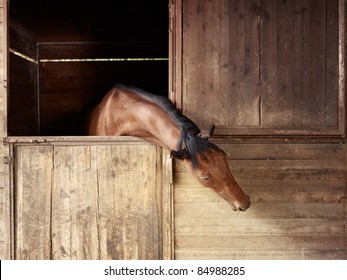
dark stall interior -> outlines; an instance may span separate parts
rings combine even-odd
[[[115,83],[131,84],[159,95],[168,96],[168,1],[126,0],[116,1],[112,0],[94,1],[71,0],[67,1],[39,0],[10,0],[9,36],[9,61],[8,134],[12,136],[57,135],[79,135],[80,114],[87,102],[96,96],[104,95]]]

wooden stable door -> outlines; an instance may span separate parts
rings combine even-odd
[[[14,202],[13,235],[14,239],[13,252],[15,259],[161,259],[171,258],[169,221],[171,216],[168,192],[170,183],[166,171],[161,166],[170,166],[168,157],[162,158],[162,149],[144,142],[122,142],[101,144],[67,143],[33,144],[14,144]]]
[[[331,1],[291,0],[286,1],[268,0],[223,0],[217,1],[184,0],[174,2],[182,8],[183,13],[179,15],[180,7],[176,7],[176,17],[182,16],[182,22],[176,18],[175,48],[178,58],[174,63],[184,70],[175,73],[174,79],[177,86],[174,98],[186,114],[203,127],[215,123],[217,128],[216,133],[220,135],[236,135],[245,136],[249,135],[340,136],[344,134],[345,123],[344,80],[344,1],[335,0]]]

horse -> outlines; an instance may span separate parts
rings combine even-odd
[[[204,186],[212,189],[221,197],[230,204],[233,210],[246,211],[250,206],[250,197],[245,194],[230,172],[225,152],[214,144],[209,141],[214,129],[214,125],[209,129],[205,131],[201,131],[193,121],[181,113],[168,98],[152,94],[141,89],[131,86],[126,86],[122,84],[116,84],[101,100],[101,102],[90,112],[87,122],[87,134],[97,136],[135,136],[160,146],[170,151],[171,157],[184,162],[189,172]]]

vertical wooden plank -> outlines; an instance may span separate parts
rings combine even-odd
[[[163,260],[174,260],[174,213],[173,190],[173,169],[172,167],[173,163],[169,151],[163,149],[162,159],[163,157],[162,164],[162,172],[163,176],[162,181],[163,190],[162,201],[163,208],[162,212],[163,228],[162,233],[163,231],[163,244],[162,248],[163,250]]]
[[[278,2],[277,11],[278,15],[277,28],[277,46],[278,50],[277,55],[277,86],[275,85],[276,93],[277,91],[276,98],[272,102],[272,113],[277,117],[271,120],[273,126],[293,126],[293,0],[283,0]]]
[[[76,236],[76,232],[74,226],[75,220],[71,213],[71,194],[75,191],[76,183],[72,180],[74,179],[71,173],[73,168],[72,155],[68,153],[67,148],[63,146],[54,147],[54,171],[53,180],[52,203],[52,207],[54,208],[54,212],[52,212],[52,258],[62,260],[76,259],[76,251],[74,247],[74,239]]]
[[[212,38],[213,40],[212,29],[212,2],[209,0],[205,0],[201,1],[197,1],[197,47],[196,51],[197,55],[197,73],[196,71],[197,79],[197,90],[193,98],[197,100],[197,105],[196,120],[199,124],[204,125],[209,124],[209,120],[211,117],[211,103],[212,91],[211,74],[212,76],[211,67],[211,56],[212,54],[211,49],[213,45]]]
[[[170,0],[169,3],[169,61],[169,86],[170,90],[169,97],[176,105],[180,110],[182,107],[182,82],[184,67],[183,69],[182,56],[182,36],[183,32],[182,27],[182,0]]]
[[[223,0],[218,0],[219,6],[215,5],[215,9],[217,14],[219,25],[219,33],[215,32],[213,41],[216,43],[218,42],[219,46],[215,48],[214,59],[218,61],[219,68],[218,73],[214,79],[218,79],[218,88],[214,90],[215,94],[215,98],[213,98],[213,117],[216,125],[223,125],[232,123],[235,124],[234,103],[231,102],[235,84],[230,82],[231,67],[229,64],[229,55],[231,40],[231,33],[229,23],[231,19],[229,4],[233,1]]]
[[[325,51],[326,49],[326,1],[324,0],[315,1],[311,0],[309,5],[310,9],[310,58],[309,95],[310,93],[309,102],[310,124],[313,127],[325,127],[325,77],[326,55]]]
[[[196,98],[198,90],[197,86],[199,81],[196,74],[199,70],[200,64],[197,50],[202,47],[198,44],[198,28],[197,5],[197,1],[183,1],[183,70],[184,71],[183,78],[183,89],[182,93],[183,95],[182,99],[183,105],[183,113],[187,115],[191,118],[195,120],[197,119],[197,102]]]
[[[161,236],[162,224],[160,218],[162,196],[161,193],[161,185],[157,184],[162,180],[157,180],[158,176],[155,174],[161,174],[161,167],[157,164],[157,160],[161,161],[161,154],[158,152],[157,147],[150,145],[140,145],[136,147],[136,158],[139,165],[139,170],[141,170],[142,179],[138,182],[134,191],[138,193],[138,210],[137,215],[138,231],[137,231],[139,242],[139,259],[162,259],[161,248],[161,244],[162,234]]]
[[[340,0],[338,6],[339,4],[339,45],[338,49],[339,65],[339,76],[338,83],[339,81],[338,94],[338,131],[342,134],[340,135],[345,135],[346,131],[346,115],[347,117],[346,110],[345,83],[346,79],[345,74],[346,76],[345,65],[345,38],[346,19],[345,15],[346,11],[346,4],[344,0]]]
[[[336,127],[338,124],[338,100],[339,92],[338,94],[339,60],[338,48],[339,42],[339,10],[338,12],[339,4],[339,0],[334,0],[332,1],[326,1],[327,5],[327,12],[326,25],[327,23],[326,40],[327,45],[326,48],[327,51],[326,56],[326,93],[325,91],[326,99],[326,106],[325,123],[327,127]]]
[[[221,43],[223,40],[221,36],[222,31],[221,28],[222,14],[220,8],[222,0],[220,0],[209,2],[211,12],[210,19],[212,25],[211,29],[212,34],[211,59],[211,70],[210,87],[209,85],[210,91],[209,93],[210,97],[210,105],[211,115],[205,119],[212,124],[216,124],[218,119],[219,111],[219,106],[218,106],[223,98],[220,93],[221,87],[220,79],[221,71],[221,56],[223,51],[221,48]]]
[[[100,253],[102,259],[157,259],[162,258],[162,236],[161,234],[162,226],[160,218],[162,210],[161,206],[162,200],[161,189],[159,185],[161,181],[161,176],[157,176],[162,170],[157,170],[158,166],[157,160],[162,161],[156,147],[151,145],[138,145],[134,146],[119,145],[110,147],[98,147],[93,153],[97,159],[98,179],[99,196],[100,236]]]
[[[95,259],[99,259],[98,220],[98,206],[97,201],[98,195],[96,181],[96,173],[91,168],[91,164],[90,160],[91,154],[89,146],[78,146],[74,147],[69,147],[74,158],[74,167],[73,165],[76,185],[75,196],[70,196],[74,199],[71,208],[71,214],[76,218],[76,259],[82,259],[86,260]]]
[[[0,133],[1,140],[7,137],[7,94],[8,54],[7,56],[8,42],[7,38],[8,30],[8,0],[0,2],[0,36],[1,40],[0,47],[1,54],[0,59]],[[3,196],[0,195],[0,198],[3,203],[2,207],[3,206],[4,211],[2,215],[0,215],[0,224],[3,225],[4,231],[2,238],[0,238],[0,255],[1,259],[9,259],[13,258],[13,224],[11,224],[13,216],[12,209],[12,200],[11,183],[9,179],[10,173],[10,164],[5,164],[5,161],[0,161],[0,179],[3,184]],[[0,145],[0,154],[9,158],[10,152],[10,146]],[[7,216],[7,220],[3,218]]]
[[[245,49],[245,18],[246,14],[244,1],[240,1],[236,0],[229,6],[230,12],[230,28],[229,28],[231,45],[229,55],[229,59],[231,67],[231,72],[233,91],[232,100],[228,101],[233,104],[234,113],[232,119],[234,119],[235,124],[239,124],[239,113],[240,107],[239,105],[242,94],[243,76],[245,67],[244,63]],[[233,122],[232,120],[229,121]]]
[[[111,166],[111,146],[106,146],[102,147],[98,146],[91,146],[91,161],[92,169],[97,172],[97,184],[96,184],[98,191],[98,205],[99,243],[99,249],[100,259],[109,259],[111,258],[116,259],[120,257],[115,254],[115,247],[114,243],[117,242],[112,237],[115,227],[114,227],[117,220],[115,214],[116,209],[113,205],[114,196],[114,191],[113,178],[115,173],[111,172],[107,172],[107,166]],[[117,197],[117,201],[116,206],[119,205],[120,193]],[[115,164],[118,162],[115,158]]]
[[[58,259],[99,259],[99,253],[97,215],[97,199],[96,178],[90,167],[90,148],[87,146],[78,147],[78,146],[73,147],[56,146],[54,152],[54,190],[52,200],[52,220],[53,236],[52,240],[53,248],[53,258]]]
[[[76,252],[71,239],[75,237],[76,233],[73,227],[73,223],[70,210],[71,208],[71,192],[73,192],[75,187],[75,182],[72,181],[70,170],[71,164],[73,164],[71,156],[66,152],[67,148],[63,146],[61,147],[54,147],[54,172],[53,179],[52,202],[52,206],[55,210],[52,214],[52,259],[67,260],[76,258]]]
[[[232,124],[239,124],[239,109],[240,111],[239,101],[242,96],[242,87],[244,83],[243,79],[245,64],[244,66],[245,46],[245,6],[244,1],[235,0],[230,2],[229,7],[229,40],[230,44],[229,55],[230,78],[231,87],[230,94],[228,102],[231,106],[232,114],[229,114],[228,118],[228,122]]]
[[[275,122],[276,116],[273,112],[274,105],[272,103],[276,101],[277,95],[276,87],[277,83],[277,59],[278,55],[277,40],[278,29],[277,24],[278,19],[277,14],[277,9],[278,1],[265,0],[267,1],[263,1],[262,9],[263,17],[262,15],[261,40],[261,80],[262,84],[261,89],[262,90],[261,97],[261,107],[260,112],[261,124],[264,126],[269,126]]]
[[[51,216],[51,202],[52,180],[52,168],[53,148],[48,146],[42,147],[23,146],[16,148],[16,168],[18,172],[16,174],[16,205],[17,205],[15,230],[16,234],[16,259],[34,259],[39,260],[51,258],[51,230],[50,226]]]
[[[307,10],[304,5],[305,0],[295,0],[293,8],[293,125],[296,127],[302,127],[303,111],[303,97],[304,72],[304,56],[305,52],[304,39],[304,24],[307,12]]]
[[[243,65],[244,68],[242,72],[238,72],[241,77],[239,84],[238,94],[235,101],[236,111],[236,125],[259,125],[260,79],[259,65],[260,53],[260,27],[261,5],[260,1],[256,0],[248,0],[244,2],[244,20],[240,19],[241,23],[244,22],[244,49],[240,57],[241,61],[238,62],[238,65]]]
[[[307,127],[311,126],[310,119],[310,76],[311,71],[310,52],[310,47],[311,43],[310,36],[310,23],[311,17],[310,2],[309,0],[305,0],[302,5],[303,15],[304,13],[303,30],[303,39],[302,37],[303,43],[303,82],[302,105],[302,126]]]
[[[137,236],[139,225],[137,221],[138,218],[144,221],[144,217],[137,216],[138,209],[135,205],[139,205],[139,200],[141,199],[141,195],[145,195],[143,191],[139,188],[139,179],[144,180],[143,175],[143,170],[139,170],[139,174],[135,174],[139,163],[136,158],[137,150],[135,147],[135,154],[129,152],[129,147],[125,146],[117,146],[116,148],[112,147],[112,156],[118,156],[120,160],[118,167],[115,171],[119,173],[117,182],[116,187],[121,190],[122,196],[122,200],[119,202],[121,206],[121,210],[119,218],[123,220],[122,224],[118,223],[117,225],[122,234],[121,237],[121,244],[123,259],[139,259],[141,236]],[[117,203],[117,196],[115,196],[115,203]]]

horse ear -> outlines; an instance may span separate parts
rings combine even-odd
[[[172,150],[170,152],[170,157],[175,159],[180,160],[184,159],[186,156],[186,151],[184,150],[180,151],[176,151]]]
[[[214,123],[208,130],[200,132],[198,135],[200,138],[208,140],[211,136],[212,137],[213,132],[215,128],[215,127]]]

